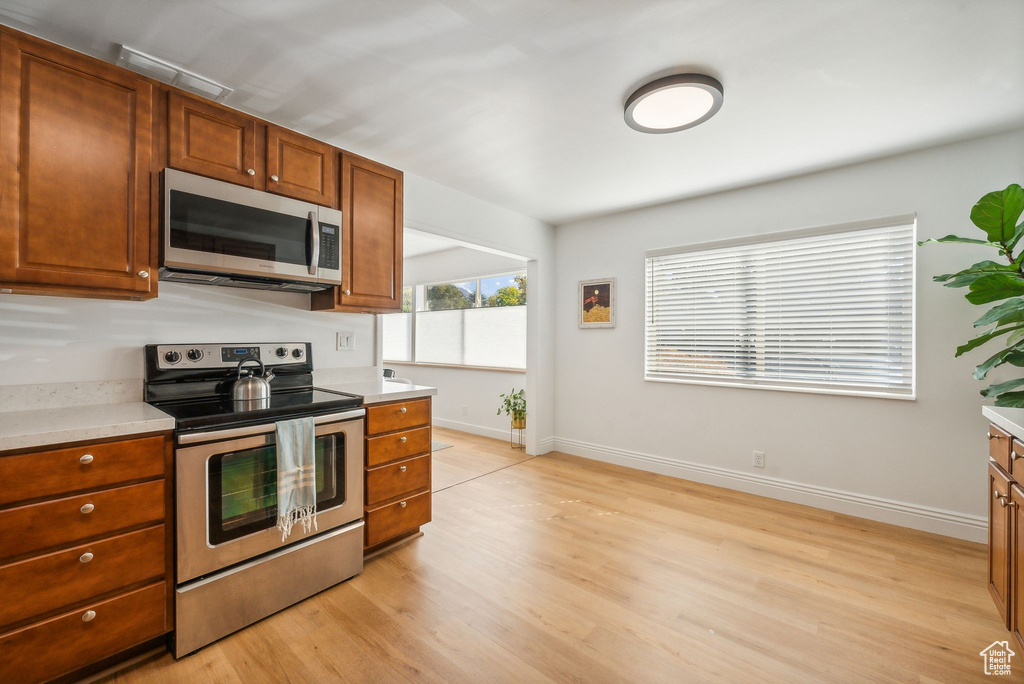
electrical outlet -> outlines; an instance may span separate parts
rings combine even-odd
[[[462,405],[462,414],[463,416],[467,416],[468,414],[468,406],[466,405]]]
[[[765,468],[765,453],[762,451],[753,451],[753,466],[759,468]]]
[[[352,332],[337,332],[337,351],[354,351],[354,340],[355,334]]]

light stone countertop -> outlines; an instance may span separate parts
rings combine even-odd
[[[983,406],[982,411],[983,415],[996,425],[1016,437],[1020,438],[1024,438],[1024,408],[1012,408],[989,406]]]
[[[143,402],[105,404],[0,412],[0,451],[36,447],[162,431],[173,430],[175,426],[174,418]]]
[[[365,404],[369,404],[419,398],[430,396],[437,394],[437,388],[387,380],[381,378],[367,381],[317,384],[321,389],[332,390],[363,396]]]

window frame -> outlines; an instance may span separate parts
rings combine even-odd
[[[403,297],[406,287],[412,290],[412,310],[401,314],[411,316],[410,329],[410,343],[411,361],[382,359],[383,364],[418,366],[480,370],[516,373],[526,373],[526,368],[499,366],[488,366],[448,363],[421,362],[416,360],[416,328],[418,315],[460,310],[510,308],[521,306],[528,306],[529,302],[511,307],[497,307],[481,306],[483,296],[480,289],[481,281],[493,278],[527,276],[526,270],[516,270],[454,279],[420,282],[402,287]],[[475,305],[461,309],[420,309],[421,292],[425,292],[425,288],[438,285],[465,283],[466,282],[476,282]]]
[[[644,323],[643,378],[645,382],[726,387],[773,391],[780,391],[911,401],[917,400],[917,278],[918,260],[916,254],[918,229],[916,212],[880,218],[768,233],[647,250],[644,255]],[[647,273],[648,261],[657,257],[777,242],[809,237],[818,237],[874,229],[899,227],[910,226],[912,251],[910,305],[911,318],[910,331],[910,393],[899,393],[877,390],[846,389],[841,387],[789,385],[754,381],[749,382],[733,378],[718,380],[699,378],[651,376],[649,368],[649,342],[652,295]]]

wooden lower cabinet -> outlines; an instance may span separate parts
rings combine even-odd
[[[1011,561],[1011,534],[1012,522],[1010,500],[1011,479],[994,461],[989,463],[989,506],[988,589],[1005,624],[1010,627],[1010,613],[1009,609]]]
[[[110,665],[121,653],[167,634],[173,625],[172,492],[171,482],[172,442],[169,433],[146,437],[83,443],[52,448],[0,453],[0,588],[0,681],[37,682],[65,676],[88,674],[91,665]]]
[[[1024,637],[1021,632],[1024,627],[1024,554],[1024,507],[1024,489],[1018,484],[1011,485],[1010,499],[1013,506],[1008,506],[1012,533],[1010,548],[1010,556],[1017,561],[1009,564],[1012,575],[1010,579],[1008,614],[1008,620],[1009,626],[1020,645],[1024,646]]]
[[[367,553],[374,552],[417,533],[421,526],[431,521],[431,443],[430,438],[431,402],[429,398],[368,405],[365,445],[365,485],[364,494],[365,536],[364,547]]]

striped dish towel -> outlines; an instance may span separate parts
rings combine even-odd
[[[286,540],[296,523],[301,523],[304,534],[317,529],[316,512],[315,431],[314,417],[276,422],[277,464],[277,505],[278,511],[276,528],[282,531],[282,541]]]

